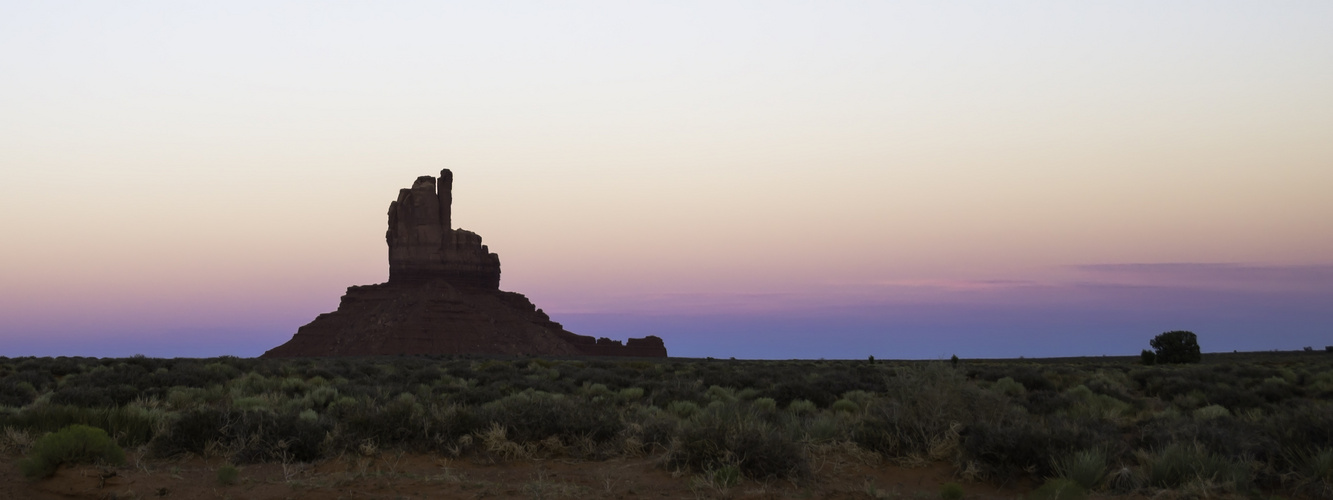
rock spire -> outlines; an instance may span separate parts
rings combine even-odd
[[[500,262],[476,233],[451,227],[452,173],[446,168],[439,177],[421,176],[409,188],[400,190],[397,200],[390,204],[386,237],[389,253],[389,281],[383,284],[349,287],[336,311],[324,314],[299,329],[289,341],[266,352],[262,357],[434,354],[513,354],[575,356],[587,355],[666,357],[664,342],[655,336],[620,341],[574,334],[567,331],[521,294],[499,290]]]

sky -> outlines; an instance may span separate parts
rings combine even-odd
[[[1204,352],[1333,346],[1333,82],[1333,3],[1320,1],[910,2],[282,2],[56,2],[0,1],[0,356],[255,356],[283,342],[318,314],[334,310],[346,287],[387,280],[387,205],[418,176],[454,171],[454,224],[480,234],[503,263],[502,288],[523,293],[573,332],[619,339],[658,334],[673,356],[828,359],[1136,355],[1159,332],[1181,329],[1197,332]]]

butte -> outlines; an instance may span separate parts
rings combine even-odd
[[[499,290],[500,262],[475,232],[451,228],[452,173],[445,169],[439,178],[420,176],[409,189],[400,190],[397,201],[390,203],[388,218],[389,279],[386,283],[349,287],[336,311],[322,314],[296,332],[289,341],[264,353],[261,358],[285,357],[468,354],[667,357],[666,347],[660,337],[631,338],[625,342],[570,333],[521,294]]]

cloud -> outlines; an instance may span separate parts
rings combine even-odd
[[[1096,283],[1135,284],[1146,286],[1153,286],[1282,291],[1315,290],[1333,291],[1333,265],[1272,265],[1233,263],[1134,263],[1130,264],[1101,264],[1073,266],[1075,270],[1088,275],[1090,281]]]

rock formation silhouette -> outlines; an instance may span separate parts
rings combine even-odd
[[[573,334],[551,319],[521,294],[499,290],[500,262],[476,233],[451,227],[452,171],[443,170],[439,178],[420,176],[410,188],[400,190],[397,200],[390,204],[388,215],[389,281],[383,284],[349,287],[336,312],[322,314],[299,330],[289,341],[264,353],[261,357],[338,356],[418,354],[512,354],[575,356],[581,355],[666,357],[664,342],[655,335],[621,341]]]

